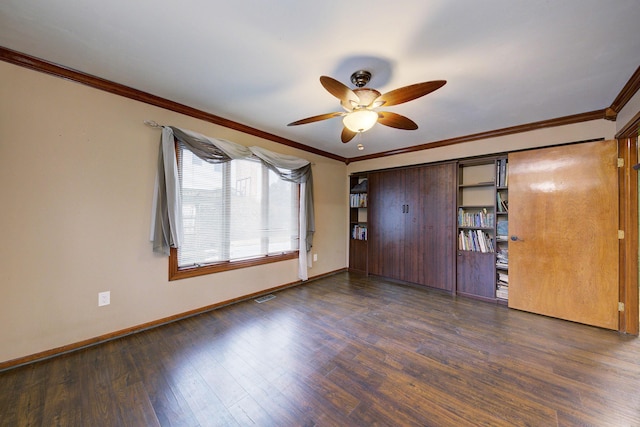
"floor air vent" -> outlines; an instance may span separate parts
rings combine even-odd
[[[254,300],[258,303],[262,303],[270,300],[275,298],[277,296],[270,294],[258,298]]]

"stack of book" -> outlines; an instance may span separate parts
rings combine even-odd
[[[503,248],[498,251],[496,258],[496,267],[500,269],[508,269],[508,249]]]
[[[508,299],[508,273],[505,271],[499,271],[497,274],[497,284],[496,297],[504,299]]]

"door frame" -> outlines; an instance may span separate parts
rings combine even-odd
[[[618,170],[619,192],[619,229],[624,231],[624,238],[619,241],[619,252],[620,256],[619,263],[619,290],[620,294],[619,301],[624,303],[624,310],[619,312],[619,332],[635,335],[639,334],[639,302],[638,280],[639,276],[638,249],[638,171],[633,167],[638,165],[638,132],[640,128],[640,112],[616,135],[618,146],[618,157],[622,159],[623,165]]]

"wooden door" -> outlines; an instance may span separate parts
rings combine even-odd
[[[570,145],[513,153],[509,155],[509,261],[509,307],[610,329],[618,329],[618,225],[617,150],[615,140]]]
[[[412,268],[416,269],[417,277],[415,282],[431,287],[450,291],[454,291],[455,276],[456,232],[455,215],[456,167],[455,162],[423,167],[416,170],[418,177],[418,194],[411,196],[418,198],[419,202],[417,220],[410,218],[411,223],[418,226],[407,234],[407,240],[411,234],[413,241],[412,247],[417,255],[414,259]]]
[[[404,196],[404,170],[377,172],[369,174],[368,214],[369,250],[369,273],[397,279],[402,279],[404,267],[404,225],[405,217],[404,213],[406,204]]]

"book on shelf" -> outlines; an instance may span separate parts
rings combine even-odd
[[[497,208],[498,212],[503,213],[508,213],[508,201],[500,191],[499,190],[496,194],[497,202]]]
[[[357,224],[352,227],[351,237],[355,240],[367,240],[368,235],[367,234],[367,226],[363,224]]]
[[[505,166],[504,183],[504,187],[507,187],[508,185],[508,178],[509,174],[508,170],[509,168],[507,160],[505,160]]]
[[[496,290],[496,297],[499,298],[504,299],[508,299],[508,287],[502,287],[498,286]]]
[[[497,176],[496,183],[498,187],[505,187],[508,182],[507,176],[508,172],[508,164],[507,159],[498,159],[496,169]]]
[[[499,283],[501,282],[507,285],[508,285],[509,280],[508,279],[508,273],[502,272],[498,272],[497,274]]]
[[[351,194],[350,195],[350,207],[355,208],[363,208],[367,207],[367,193],[353,193]]]
[[[497,253],[496,256],[496,267],[506,269],[508,269],[508,249],[500,248]]]
[[[493,240],[489,235],[481,230],[460,230],[458,238],[459,242],[458,248],[463,251],[467,251],[487,253],[495,251]]]
[[[487,208],[479,208],[471,210],[466,210],[461,207],[458,210],[458,226],[463,227],[469,227],[490,228],[494,226],[495,220],[495,215],[487,210]]]
[[[497,237],[502,239],[506,239],[508,235],[508,220],[499,220],[498,222],[497,220],[496,233]]]

